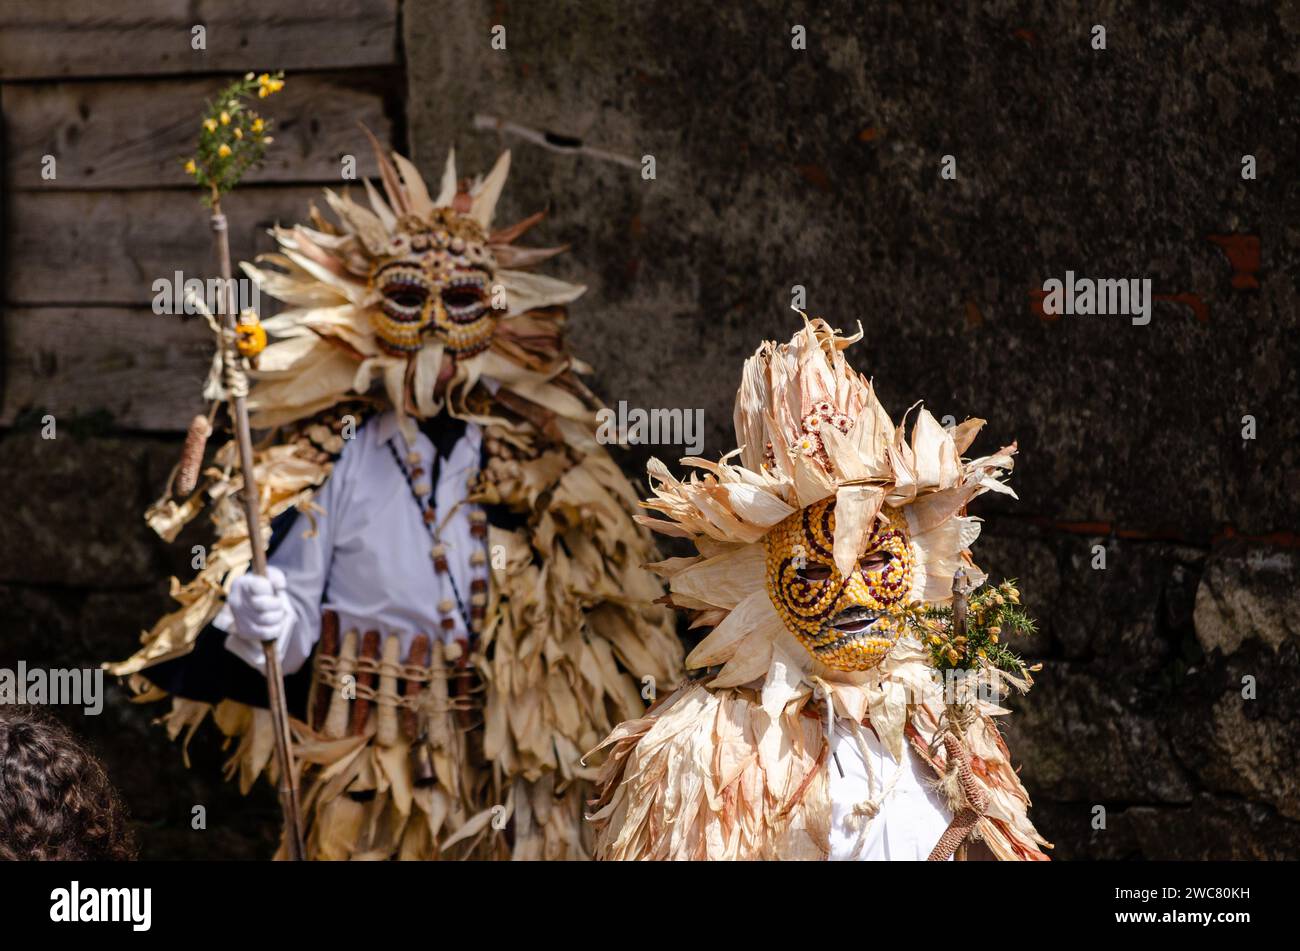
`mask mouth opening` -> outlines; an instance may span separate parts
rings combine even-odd
[[[813,648],[816,653],[828,652],[837,650],[868,637],[883,615],[879,612],[863,608],[849,608],[830,619],[822,629],[827,633],[835,633],[841,635],[829,642]]]

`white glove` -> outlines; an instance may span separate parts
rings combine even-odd
[[[289,636],[294,626],[296,615],[286,590],[286,580],[282,570],[269,566],[265,577],[248,572],[233,581],[227,602],[234,620],[227,646],[255,666],[261,668],[262,642],[275,642],[281,659],[286,655]]]

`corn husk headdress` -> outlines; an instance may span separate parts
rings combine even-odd
[[[998,477],[1011,468],[1015,444],[972,461],[960,458],[985,422],[976,418],[945,430],[924,407],[919,409],[909,437],[904,424],[895,425],[877,399],[870,381],[849,366],[843,351],[862,336],[842,337],[821,319],[808,321],[787,345],[765,342],[746,363],[735,405],[735,427],[740,447],[716,463],[689,457],[682,462],[703,471],[678,481],[658,459],[649,463],[654,497],[642,504],[669,517],[642,516],[638,519],[659,533],[693,540],[700,555],[695,560],[673,559],[656,566],[669,580],[674,605],[701,613],[700,623],[716,627],[688,658],[688,668],[726,663],[716,682],[734,686],[765,672],[782,624],[765,587],[763,538],[772,527],[798,510],[828,498],[835,498],[834,560],[847,574],[885,505],[905,512],[915,558],[910,599],[929,604],[950,600],[954,572],[969,561],[967,550],[979,535],[979,521],[962,513],[969,501],[986,490],[1014,494]]]
[[[458,180],[454,150],[449,153],[438,193],[432,197],[412,163],[394,152],[390,160],[375,143],[384,194],[365,181],[369,208],[329,189],[324,193],[338,223],[329,222],[313,207],[310,225],[273,229],[280,250],[242,268],[260,287],[289,307],[266,322],[267,332],[279,339],[262,353],[250,404],[255,428],[265,428],[308,417],[349,397],[369,393],[380,380],[388,403],[404,421],[408,415],[430,416],[443,409],[444,399],[435,395],[434,381],[450,373],[445,390],[446,411],[457,417],[479,419],[466,398],[480,381],[512,391],[561,420],[586,420],[590,412],[569,380],[560,378],[575,365],[558,344],[563,306],[581,296],[585,287],[526,271],[566,249],[562,247],[522,248],[513,243],[543,218],[542,212],[494,231],[494,213],[509,171],[510,152],[503,153],[487,176],[465,182]],[[395,354],[385,347],[371,320],[381,296],[370,280],[376,261],[409,252],[413,237],[432,227],[471,228],[480,234],[493,261],[494,294],[505,294],[490,346],[470,357],[453,360],[434,339],[411,354]]]

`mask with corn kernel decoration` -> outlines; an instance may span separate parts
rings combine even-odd
[[[912,583],[913,555],[904,518],[898,510],[885,507],[851,575],[846,578],[835,566],[833,555],[835,501],[833,497],[799,510],[776,525],[766,536],[767,587],[770,598],[788,629],[818,662],[838,671],[862,671],[879,665],[903,630],[902,614]]]
[[[372,312],[372,325],[383,349],[395,356],[419,351],[427,334],[442,342],[450,356],[463,359],[485,350],[491,341],[498,315],[492,306],[491,291],[496,263],[488,248],[483,230],[475,220],[448,208],[436,208],[427,219],[412,215],[403,216],[386,249],[387,254],[376,261],[371,271],[370,284],[380,295],[379,307]]]

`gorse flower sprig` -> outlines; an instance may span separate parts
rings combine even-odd
[[[1005,642],[1010,637],[1036,633],[1036,624],[1020,605],[1020,596],[1014,580],[1007,580],[995,587],[987,587],[972,594],[968,602],[965,634],[959,635],[954,629],[951,605],[918,607],[909,612],[909,620],[930,652],[933,665],[940,670],[969,670],[988,665],[1021,677],[1041,666],[1029,667],[1022,658],[1007,647]]]
[[[264,118],[251,108],[253,98],[264,98],[281,90],[284,85],[283,73],[257,75],[250,73],[223,89],[213,101],[209,101],[201,123],[196,155],[182,160],[185,172],[207,191],[205,202],[210,205],[236,186],[246,171],[263,160],[267,148],[274,140],[271,134],[272,122]]]

